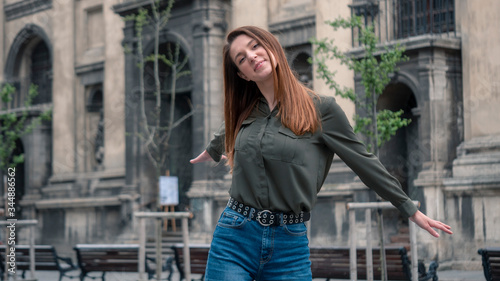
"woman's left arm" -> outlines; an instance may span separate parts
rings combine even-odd
[[[322,117],[322,137],[326,146],[339,156],[359,177],[364,184],[375,191],[379,196],[389,201],[404,215],[435,237],[440,237],[434,229],[442,230],[448,234],[452,234],[450,226],[438,221],[431,219],[417,209],[413,202],[403,191],[399,182],[391,175],[374,155],[367,152],[366,147],[358,140],[343,111],[335,101],[335,98],[322,98],[320,105],[320,109]]]

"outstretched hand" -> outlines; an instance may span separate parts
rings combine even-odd
[[[209,161],[213,159],[211,157],[205,149],[202,153],[195,158],[190,160],[190,163],[194,164]],[[221,160],[227,159],[227,157],[223,155],[222,154]]]
[[[424,214],[421,212],[417,210],[417,212],[409,218],[412,221],[418,225],[418,226],[427,231],[433,236],[435,237],[439,237],[440,236],[438,232],[435,229],[441,230],[449,234],[453,234],[452,230],[451,232],[451,227],[439,221],[434,220],[428,217]]]

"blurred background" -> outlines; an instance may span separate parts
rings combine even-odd
[[[358,15],[366,25],[373,24],[380,52],[399,43],[408,59],[401,62],[377,102],[377,109],[403,110],[403,115],[412,121],[379,150],[380,159],[392,174],[396,176],[412,199],[420,201],[423,212],[452,226],[455,234],[435,239],[422,230],[417,233],[419,258],[426,262],[435,261],[454,269],[481,270],[481,260],[476,249],[500,245],[500,58],[500,34],[497,30],[500,0],[178,0],[174,2],[167,23],[156,25],[149,0],[0,0],[0,83],[14,86],[11,99],[2,103],[2,112],[26,112],[28,121],[48,112],[52,116],[17,139],[13,153],[3,157],[10,161],[14,155],[24,154],[24,161],[16,165],[16,219],[36,219],[35,244],[52,244],[62,253],[72,253],[73,245],[81,243],[132,243],[138,240],[138,225],[133,213],[137,211],[155,211],[164,206],[175,206],[175,211],[191,211],[194,215],[189,227],[191,241],[208,244],[219,215],[227,203],[230,175],[225,165],[212,163],[192,165],[188,161],[204,149],[223,120],[222,48],[227,32],[241,25],[257,25],[274,33],[286,51],[289,63],[301,81],[319,94],[335,96],[335,92],[316,73],[317,66],[309,62],[316,50],[310,38],[330,38],[341,51],[359,57],[363,56],[356,29],[334,29],[324,22]],[[336,157],[314,209],[308,235],[312,246],[348,245],[350,227],[357,228],[359,245],[364,245],[364,217],[359,215],[359,225],[349,225],[345,202],[365,202],[377,200],[341,160]],[[409,245],[408,224],[396,211],[384,211],[385,240],[391,245]],[[352,88],[357,95],[364,93],[361,78],[336,59],[325,61],[341,87]],[[159,176],[176,177],[178,197],[166,205],[159,201]],[[155,52],[155,47],[170,62],[158,65],[143,58]],[[349,118],[358,110],[352,101],[336,97]],[[165,224],[163,235],[177,241],[180,228]],[[25,105],[31,84],[38,84],[38,94],[29,105]],[[144,8],[150,17],[138,30],[138,15]],[[28,239],[28,227],[16,230],[20,244]],[[168,9],[168,1],[159,1],[159,9]],[[163,134],[151,134],[155,125]],[[1,189],[5,200],[7,189]]]

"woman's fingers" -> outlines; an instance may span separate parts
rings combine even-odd
[[[204,162],[209,161],[211,158],[207,151],[205,149],[202,153],[195,158],[190,160],[190,163],[194,164]]]
[[[441,236],[438,233],[435,229],[441,230],[449,234],[453,234],[453,233],[450,226],[443,223],[442,222],[431,219],[424,214],[419,211],[417,211],[414,215],[410,217],[410,219],[423,229],[424,229],[429,232],[432,236],[437,237]]]
[[[453,232],[451,230],[451,226],[445,224],[439,221],[434,221],[435,224],[432,227],[443,231],[449,234],[453,234]]]
[[[205,149],[202,153],[195,158],[190,160],[190,163],[194,164],[204,162],[213,160],[211,156],[210,156],[206,150]],[[221,160],[225,160],[228,158],[224,155],[222,155],[221,158]]]

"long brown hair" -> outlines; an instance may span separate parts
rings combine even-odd
[[[313,92],[300,83],[293,73],[289,66],[284,52],[278,41],[269,31],[253,26],[244,26],[231,31],[227,36],[227,42],[223,49],[224,101],[225,133],[225,145],[230,167],[233,168],[234,150],[236,136],[241,127],[242,123],[250,114],[256,105],[261,93],[255,82],[242,79],[237,75],[239,71],[229,54],[232,42],[240,35],[244,34],[255,40],[265,49],[268,54],[272,53],[276,57],[277,67],[271,59],[273,72],[275,99],[279,105],[279,114],[281,123],[299,136],[307,132],[315,132],[319,126],[319,119],[312,98]]]

